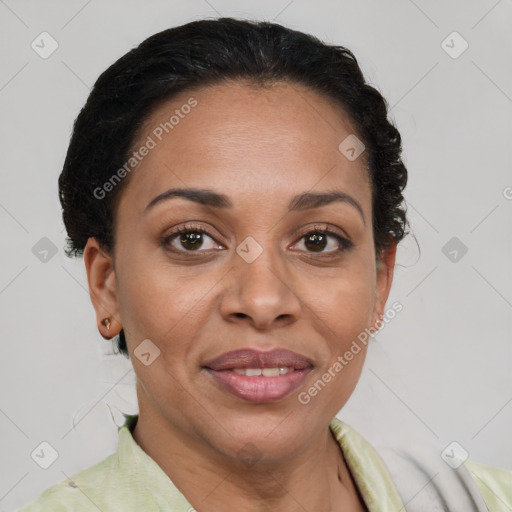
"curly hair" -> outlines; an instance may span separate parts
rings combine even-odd
[[[260,22],[230,18],[220,18],[195,21],[154,34],[120,58],[99,76],[86,102],[75,121],[69,146],[58,184],[64,223],[68,234],[66,252],[68,256],[81,256],[89,237],[95,237],[103,248],[111,252],[114,246],[115,214],[120,195],[129,180],[124,179],[101,199],[93,192],[104,185],[127,160],[140,127],[157,107],[180,92],[233,80],[247,80],[257,85],[264,85],[282,81],[303,85],[340,104],[352,121],[358,136],[365,145],[365,155],[372,191],[372,222],[376,255],[393,243],[398,243],[407,233],[406,207],[402,193],[407,183],[407,170],[401,158],[401,135],[388,117],[388,104],[379,91],[367,83],[353,53],[345,47],[327,44],[313,36],[266,21]],[[118,350],[128,357],[125,335],[122,330],[117,341]]]

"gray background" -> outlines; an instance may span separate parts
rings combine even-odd
[[[415,437],[444,447],[456,439],[473,460],[512,469],[511,427],[512,423],[512,271],[512,181],[510,144],[512,129],[512,1],[314,1],[297,0],[236,2],[227,0],[157,1],[46,1],[0,0],[1,67],[0,308],[1,313],[0,404],[0,511],[13,510],[32,499],[50,485],[101,460],[116,449],[120,412],[137,412],[132,365],[121,356],[111,356],[111,343],[100,338],[88,294],[83,260],[70,260],[63,254],[64,234],[56,188],[73,122],[98,75],[125,52],[155,32],[196,19],[224,15],[272,20],[314,34],[328,42],[345,45],[355,53],[366,76],[390,102],[391,114],[403,136],[404,158],[410,174],[406,195],[413,236],[405,240],[399,250],[395,279],[388,305],[397,299],[404,309],[372,340],[363,376],[350,401],[338,416],[369,439]],[[44,440],[57,450],[59,457],[46,471],[36,464],[30,454]],[[42,31],[48,31],[60,46],[45,60],[30,47]],[[58,252],[41,261],[37,254],[47,236]],[[464,42],[457,36],[445,39],[456,30],[470,47],[455,59],[444,50],[459,53]]]

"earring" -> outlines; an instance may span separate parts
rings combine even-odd
[[[104,318],[101,322],[101,324],[105,326],[107,330],[108,331],[109,331],[111,323],[110,320],[110,318],[106,317],[108,318]]]

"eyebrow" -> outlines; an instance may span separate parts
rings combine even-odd
[[[174,188],[166,191],[153,198],[144,210],[144,215],[149,210],[162,201],[177,197],[183,198],[200,204],[204,206],[221,209],[228,209],[234,207],[228,196],[213,191],[208,189],[194,188]],[[363,210],[359,202],[351,196],[341,191],[335,190],[321,193],[306,192],[293,197],[289,203],[288,208],[289,212],[318,208],[336,202],[343,202],[352,205],[360,214],[364,224],[366,224]]]

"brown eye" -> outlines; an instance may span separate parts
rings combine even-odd
[[[197,250],[202,246],[203,242],[202,238],[204,233],[194,232],[188,232],[180,235],[180,242],[184,248],[193,250]]]
[[[353,246],[352,242],[342,237],[329,229],[321,230],[316,229],[305,234],[301,238],[304,242],[307,252],[315,252],[321,254],[331,254],[345,251],[349,249]]]
[[[163,246],[175,252],[180,252],[184,253],[189,252],[202,252],[211,249],[218,249],[223,247],[216,243],[215,239],[205,229],[201,227],[185,226],[164,237],[161,242]]]
[[[305,236],[305,244],[308,249],[317,252],[321,252],[327,245],[327,236],[322,233],[316,233]]]

